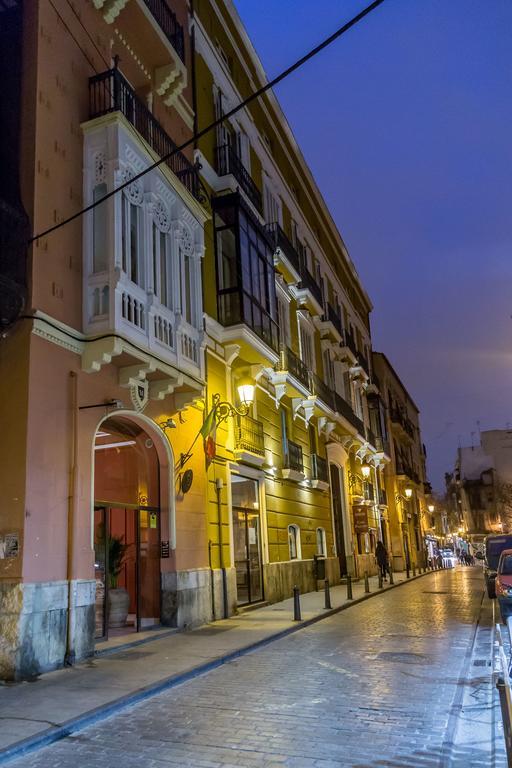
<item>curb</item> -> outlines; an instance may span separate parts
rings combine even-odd
[[[42,748],[84,729],[121,711],[134,704],[139,703],[165,691],[196,678],[285,637],[350,608],[371,598],[438,571],[427,571],[394,584],[363,595],[332,609],[324,609],[323,613],[302,621],[267,637],[242,647],[222,656],[181,673],[173,675],[139,689],[73,718],[54,728],[49,728],[41,733],[18,742],[0,750],[0,765]]]

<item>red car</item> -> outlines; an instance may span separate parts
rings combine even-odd
[[[498,565],[495,583],[496,596],[499,602],[502,619],[505,621],[507,617],[512,615],[512,549],[506,549],[501,553]]]

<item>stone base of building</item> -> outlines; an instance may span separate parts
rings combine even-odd
[[[355,555],[356,561],[356,570],[358,578],[364,578],[365,571],[369,576],[378,575],[378,566],[376,560],[375,555],[371,554],[367,554],[361,555],[357,554],[359,555]]]
[[[162,591],[162,610],[161,621],[163,625],[182,628],[187,628],[200,625],[210,621],[225,618],[225,611],[229,616],[236,612],[236,572],[234,568],[225,569],[225,576],[221,569],[212,570],[205,568],[202,569],[163,573],[161,577]]]
[[[317,584],[313,559],[271,563],[263,565],[264,588],[265,600],[271,603],[277,602],[293,597],[293,586],[298,586],[301,593],[315,591]],[[326,570],[326,577],[332,585],[340,582],[339,561],[337,557],[326,558],[325,564]]]
[[[34,583],[0,582],[0,680],[19,680],[32,678],[42,673],[63,666],[67,654],[70,664],[94,653],[94,616],[95,582],[90,580],[73,580],[71,584],[71,607],[68,649],[68,621],[69,587],[67,581]]]

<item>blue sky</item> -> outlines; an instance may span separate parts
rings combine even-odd
[[[505,427],[512,419],[512,215],[512,2],[508,0],[386,0],[381,7],[275,90],[373,302],[372,329],[374,348],[386,352],[421,410],[422,431],[427,447],[431,480],[437,489],[443,489],[443,473],[451,468],[459,439],[468,445],[480,419],[481,429]],[[270,78],[367,5],[366,0],[234,0]]]

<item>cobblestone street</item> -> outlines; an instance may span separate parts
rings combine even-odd
[[[459,748],[453,763],[449,760],[468,671],[482,605],[483,581],[479,567],[434,573],[358,605],[149,700],[11,764],[25,768],[88,768],[192,766],[199,768],[263,767],[328,768],[335,766],[398,766],[491,765],[490,754],[484,751],[476,724],[471,745]],[[140,651],[151,665],[151,645]],[[490,660],[490,642],[486,648]]]

